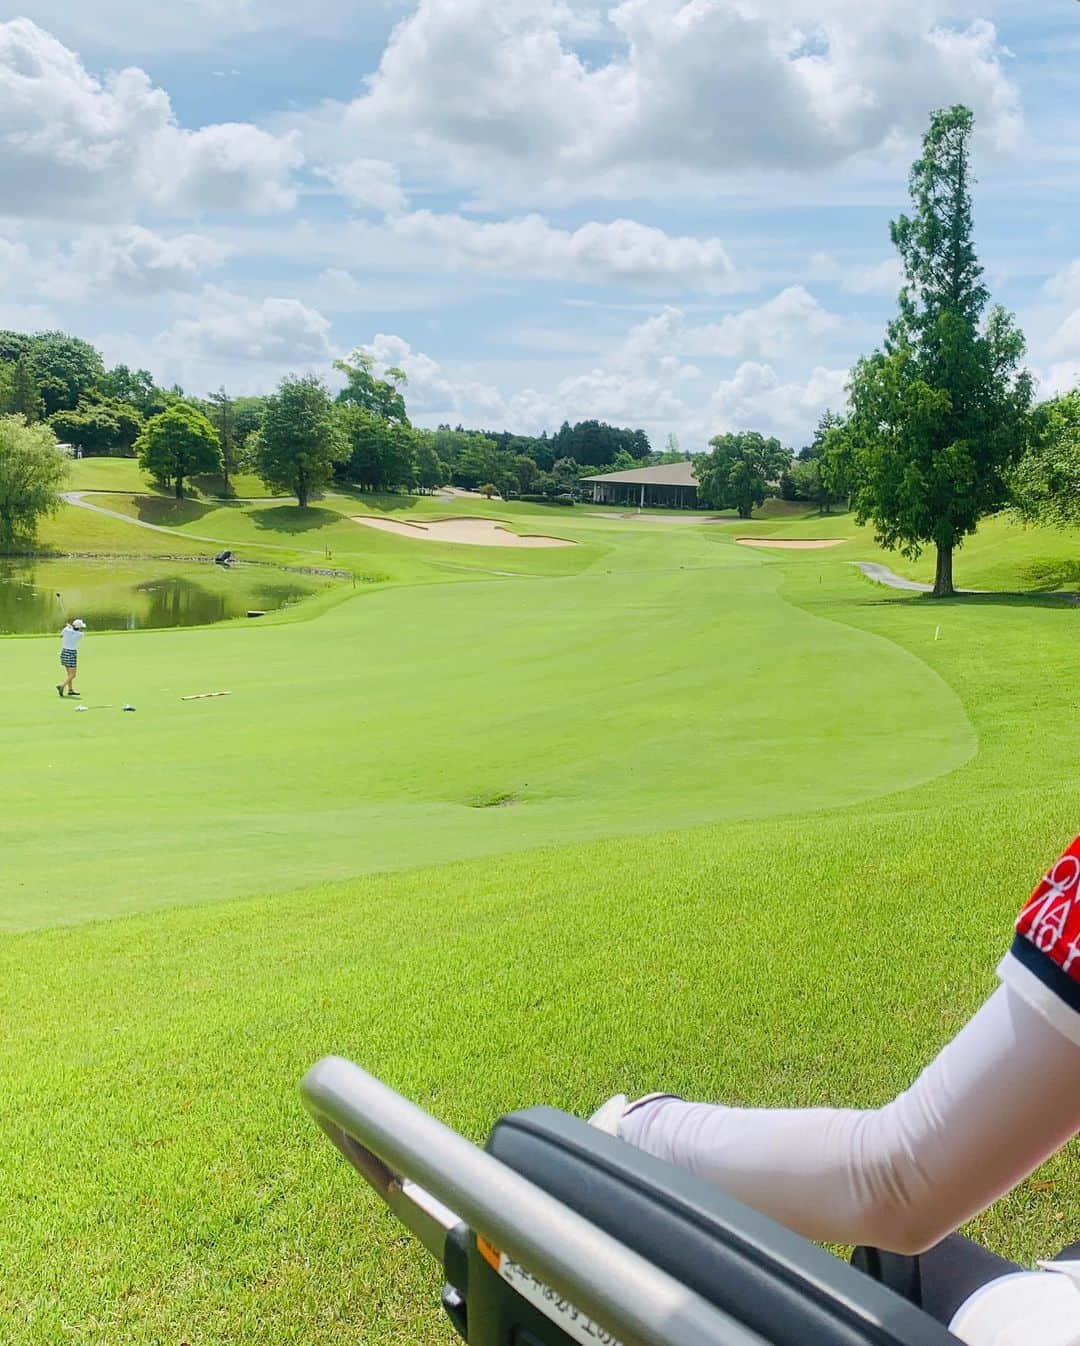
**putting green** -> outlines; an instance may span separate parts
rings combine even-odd
[[[20,785],[2,825],[20,840],[7,875],[18,899],[2,913],[6,929],[79,921],[167,905],[283,891],[314,881],[597,837],[834,807],[893,792],[958,766],[974,752],[975,738],[958,698],[923,662],[886,640],[795,609],[777,591],[782,572],[728,541],[691,529],[611,537],[578,575],[520,576],[362,592],[306,622],[86,638],[80,680],[86,705],[134,703],[135,716],[106,708],[81,716],[53,694],[55,640],[22,640],[8,645],[7,768]],[[184,694],[229,689],[230,698],[184,703]],[[389,538],[393,547],[433,547]]]

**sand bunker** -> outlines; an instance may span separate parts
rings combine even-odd
[[[841,544],[846,539],[777,539],[740,537],[735,540],[741,545],[764,548],[802,550],[827,548]]]
[[[507,547],[564,547],[577,545],[571,541],[549,536],[516,534],[501,524],[489,519],[463,517],[424,523],[410,523],[368,516],[351,516],[354,522],[400,536],[423,540],[484,546]]]

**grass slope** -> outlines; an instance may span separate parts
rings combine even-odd
[[[48,642],[15,641],[4,648],[11,771],[5,773],[5,848],[25,886],[6,895],[9,922],[31,924],[129,907],[113,877],[120,810],[148,905],[171,883],[199,903],[98,922],[0,938],[0,1089],[7,1179],[0,1196],[0,1337],[15,1344],[341,1346],[448,1342],[437,1306],[437,1278],[302,1114],[294,1090],[302,1069],[329,1050],[350,1055],[479,1140],[502,1110],[541,1100],[583,1112],[615,1089],[659,1088],[753,1104],[878,1104],[904,1085],[987,992],[1014,913],[1039,871],[1077,827],[1076,612],[1042,600],[933,603],[869,586],[844,563],[849,549],[767,557],[730,545],[730,530],[607,524],[574,525],[593,553],[581,575],[420,584],[433,562],[416,559],[412,587],[385,588],[280,628],[102,638],[86,646],[87,677],[160,683],[225,671],[245,677],[245,695],[172,718],[172,694],[115,724],[35,700]],[[412,819],[410,854],[428,866],[221,904],[233,864],[266,881],[256,845],[207,845],[203,830],[243,812],[238,781],[291,798],[292,810],[263,813],[274,876],[324,807],[309,737],[333,776],[330,803],[362,812],[383,781],[382,806]],[[1022,1260],[1052,1250],[1080,1232],[1075,1144],[974,1224],[978,1238]],[[520,763],[551,789],[515,808],[472,810],[481,828],[521,829],[534,809],[550,809],[539,846],[444,864],[459,822],[429,841],[430,794],[517,787]],[[574,842],[575,827],[627,832],[634,813],[653,833]],[[721,821],[688,829],[698,802]]]
[[[52,693],[55,640],[23,640],[11,651],[6,760],[20,787],[0,826],[20,840],[7,877],[17,901],[0,919],[8,929],[113,915],[170,903],[287,890],[304,882],[616,834],[822,808],[891,792],[957,766],[973,752],[974,738],[960,703],[925,665],[886,641],[791,608],[776,592],[781,571],[719,536],[674,529],[661,536],[630,534],[597,567],[573,577],[514,577],[363,592],[307,623],[91,636],[83,645],[81,687],[88,704],[133,702],[135,717],[108,710],[82,716]],[[79,808],[57,829],[53,799],[63,778],[79,789]],[[223,688],[229,699],[181,703],[182,695]]]

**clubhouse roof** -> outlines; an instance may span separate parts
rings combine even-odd
[[[693,463],[686,461],[581,478],[582,483],[593,485],[593,503],[626,504],[638,506],[663,506],[677,508],[696,508],[698,503],[697,492],[698,485]]]

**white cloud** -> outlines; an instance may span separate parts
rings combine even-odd
[[[25,277],[30,265],[30,252],[24,244],[0,237],[0,286],[11,288],[15,286]]]
[[[1039,397],[1050,398],[1080,388],[1080,355],[1076,358],[1052,364],[1049,369],[1041,373],[1038,378]]]
[[[195,288],[200,283],[204,270],[222,265],[229,253],[226,246],[210,238],[192,232],[166,238],[138,225],[117,230],[90,234],[74,241],[67,257],[41,268],[40,288],[52,297],[82,299],[95,295],[140,297]]]
[[[961,100],[974,107],[982,133],[1002,144],[1014,139],[1019,121],[1017,93],[1002,71],[998,33],[985,19],[956,28],[944,0],[884,0],[875,6],[852,0],[820,0],[808,17],[805,0],[622,0],[607,12],[615,43],[609,58],[590,64],[567,43],[566,5],[547,0],[423,0],[394,33],[366,93],[346,108],[339,130],[346,142],[395,137],[403,152],[496,192],[554,183],[597,190],[603,176],[627,171],[672,180],[682,171],[697,175],[758,168],[809,170],[911,142],[925,127],[927,109]],[[462,70],[484,71],[482,80],[461,79]]]
[[[0,23],[0,176],[9,184],[4,207],[8,213],[66,215],[71,211],[117,214],[141,205],[179,214],[218,210],[264,213],[291,208],[296,198],[289,177],[302,160],[295,135],[275,136],[247,123],[229,123],[188,130],[177,124],[167,93],[138,68],[123,69],[99,81],[86,70],[77,54],[28,19]]]
[[[296,203],[296,192],[291,181],[292,171],[300,166],[303,159],[296,134],[277,137],[247,123],[223,123],[191,131],[169,124],[161,129],[150,152],[155,163],[145,171],[153,205],[179,215],[209,211],[269,214],[290,210]]]
[[[408,198],[401,186],[398,170],[395,165],[384,160],[358,157],[345,163],[320,169],[320,175],[328,179],[347,203],[354,208],[378,211],[388,215],[397,215],[407,208]]]
[[[1049,344],[1049,348],[1052,354],[1067,357],[1080,357],[1080,306],[1068,314],[1059,325]]]
[[[898,257],[891,257],[874,264],[842,264],[828,253],[820,252],[813,255],[810,264],[810,274],[816,279],[838,284],[847,293],[897,296],[904,282],[903,268]]]
[[[690,325],[683,310],[669,306],[631,329],[622,348],[614,358],[615,365],[644,372],[649,371],[685,379],[701,376],[696,365],[683,365],[683,357],[745,360],[775,357],[786,353],[809,337],[818,338],[839,326],[840,318],[824,309],[804,287],[792,285],[762,304],[727,315],[714,323]]]
[[[783,380],[772,365],[744,360],[730,378],[714,383],[703,401],[698,391],[704,377],[697,367],[684,365],[675,353],[683,337],[684,315],[677,309],[669,308],[633,328],[609,358],[592,368],[560,378],[549,388],[526,386],[508,394],[494,384],[456,373],[395,335],[380,334],[366,347],[375,357],[378,373],[396,364],[408,374],[407,404],[419,423],[449,422],[529,433],[552,429],[564,420],[577,421],[593,417],[646,430],[657,445],[673,430],[687,448],[704,448],[710,436],[727,430],[758,429],[797,445],[808,439],[815,423],[825,408],[841,409],[846,402],[847,369],[814,368],[805,380]],[[696,390],[691,401],[686,389]]]
[[[378,334],[366,348],[375,358],[377,372],[382,373],[392,365],[403,369],[409,378],[406,393],[410,414],[429,424],[446,421],[493,429],[506,428],[522,433],[535,433],[553,428],[563,421],[596,417],[624,424],[658,423],[662,418],[685,418],[686,408],[660,378],[620,370],[599,368],[561,380],[548,392],[526,387],[507,397],[495,385],[449,372],[431,357],[413,350],[408,342],[396,335]]]
[[[691,354],[722,358],[776,357],[809,338],[818,337],[839,326],[839,318],[825,310],[803,286],[787,287],[767,303],[726,316],[716,323],[690,328],[685,333],[685,347]]]
[[[258,301],[213,286],[188,302],[193,316],[181,318],[155,339],[155,347],[167,358],[212,364],[216,361],[281,366],[283,370],[291,363],[326,364],[334,355],[329,322],[319,311],[293,299],[269,297]]]
[[[467,419],[472,423],[488,426],[505,413],[505,404],[499,391],[490,384],[468,378],[450,379],[439,363],[425,354],[413,351],[410,344],[400,336],[379,333],[366,348],[374,358],[376,371],[381,375],[390,367],[402,368],[408,379],[406,394],[409,411],[435,421]]]
[[[736,271],[721,240],[671,236],[660,229],[622,218],[608,223],[590,222],[572,231],[555,228],[537,214],[504,221],[483,222],[455,214],[437,214],[426,210],[404,215],[390,224],[397,237],[436,244],[456,265],[544,277],[585,280],[710,278],[732,284]]]
[[[1080,305],[1080,259],[1071,262],[1047,281],[1046,286],[1046,291],[1049,295],[1066,303]]]
[[[842,410],[848,400],[845,388],[849,375],[849,370],[815,367],[806,382],[784,382],[771,365],[744,361],[732,377],[717,384],[711,400],[711,410],[722,431],[760,429],[786,437],[806,435],[825,409]]]
[[[55,330],[59,325],[58,315],[52,310],[40,305],[25,305],[0,303],[0,330],[11,330],[28,333],[39,331]]]

